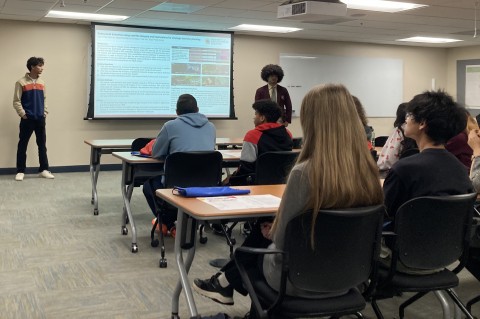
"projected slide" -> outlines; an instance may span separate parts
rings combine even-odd
[[[93,29],[93,42],[92,83],[88,118],[164,118],[175,117],[176,102],[179,95],[186,93],[192,94],[197,100],[201,112],[211,118],[223,118],[234,117],[232,97],[232,33],[205,32],[141,28],[94,24]]]

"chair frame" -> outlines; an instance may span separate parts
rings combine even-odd
[[[165,160],[164,177],[165,177],[164,186],[166,188],[172,188],[175,186],[183,187],[204,186],[218,186],[221,182],[223,157],[219,151],[192,151],[190,152],[178,152],[170,154]],[[203,156],[204,155],[210,155],[215,158],[208,162],[209,168],[213,167],[217,172],[216,176],[212,177],[211,180],[215,180],[215,183],[210,183],[200,182],[197,180],[187,181],[191,176],[186,177],[184,172],[180,174],[172,168],[179,159],[186,156],[191,157]],[[167,261],[165,257],[165,248],[163,232],[161,231],[163,223],[162,216],[165,209],[165,202],[155,198],[154,204],[157,215],[157,219],[152,227],[151,236],[152,241],[151,244],[154,247],[158,246],[158,242],[153,238],[158,224],[160,230],[159,235],[161,246],[161,257],[159,261],[159,268],[167,268]],[[200,240],[201,243],[207,243],[207,239],[201,235]],[[198,171],[200,176],[205,171]],[[152,183],[152,179],[150,179],[150,183]]]
[[[385,278],[379,278],[379,283],[376,291],[371,300],[372,307],[378,319],[384,318],[376,302],[379,298],[392,297],[396,294],[405,291],[413,291],[417,293],[399,306],[399,315],[400,319],[404,318],[405,312],[405,308],[428,293],[434,291],[445,291],[460,309],[469,319],[473,319],[473,317],[452,289],[459,284],[443,287],[439,286],[435,287],[421,287],[417,284],[418,287],[402,288],[397,287],[392,283],[396,276],[402,276],[417,280],[428,279],[428,276],[434,276],[446,272],[445,274],[452,273],[456,276],[465,266],[468,256],[470,237],[470,231],[472,220],[473,207],[477,194],[472,192],[471,194],[444,196],[428,196],[415,198],[408,201],[399,208],[395,220],[395,230],[382,233],[384,238],[388,238],[392,240],[391,245],[392,254],[391,263]],[[457,247],[456,251],[449,251],[447,258],[461,261],[454,270],[450,271],[444,267],[449,265],[452,261],[447,262],[445,265],[429,269],[444,268],[445,269],[438,273],[421,275],[422,274],[410,275],[397,271],[398,262],[406,263],[408,266],[409,260],[405,261],[405,257],[410,258],[408,253],[404,252],[399,245],[399,238],[404,234],[398,234],[399,225],[402,221],[402,214],[409,211],[417,202],[423,200],[431,201],[437,204],[434,209],[438,209],[448,202],[454,202],[459,205],[465,205],[467,208],[471,203],[471,208],[468,212],[464,212],[464,222],[460,228],[462,233],[457,235],[461,235],[461,247]],[[427,257],[418,264],[427,264],[430,262]],[[388,296],[384,296],[387,289]],[[432,212],[432,216],[435,216],[435,212]],[[435,250],[439,250],[437,246]]]
[[[266,249],[246,247],[240,247],[235,250],[235,258],[241,253],[251,253],[259,255],[272,254],[278,254],[282,256],[280,287],[279,291],[274,302],[265,309],[255,289],[249,274],[239,259],[234,258],[241,275],[244,285],[250,296],[252,303],[250,315],[252,316],[252,313],[262,319],[267,318],[285,318],[329,316],[335,317],[350,314],[354,314],[359,318],[364,318],[360,312],[365,306],[347,309],[326,310],[320,313],[309,313],[287,314],[282,307],[282,302],[291,298],[285,294],[288,277],[292,283],[298,281],[291,278],[296,276],[296,269],[291,269],[290,262],[294,260],[291,255],[291,253],[301,249],[292,247],[290,251],[286,245],[285,250],[273,249]],[[321,210],[317,216],[316,229],[316,246],[322,241],[328,239],[318,231],[319,226],[322,222],[322,214],[331,215],[324,218],[350,218],[356,214],[371,214],[372,221],[375,225],[371,224],[372,230],[370,241],[368,245],[372,258],[368,260],[368,264],[366,268],[358,267],[364,272],[359,282],[353,283],[347,288],[349,294],[353,293],[355,296],[363,299],[356,287],[358,284],[370,281],[363,295],[368,296],[372,293],[376,283],[377,269],[380,251],[380,247],[381,229],[383,220],[384,208],[382,205],[369,207],[335,210]],[[303,214],[291,220],[287,226],[285,241],[286,244],[293,236],[297,236],[300,232],[293,230],[292,221],[298,222],[299,217],[311,220],[310,215]],[[344,244],[351,241],[351,239],[345,239]],[[310,299],[318,303],[319,299]],[[331,265],[324,267],[337,268]],[[325,292],[330,288],[323,287]],[[311,253],[311,247],[308,245],[309,252]],[[368,266],[368,273],[365,273]]]

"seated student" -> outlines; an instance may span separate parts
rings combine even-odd
[[[413,148],[417,148],[416,142],[412,139],[405,136],[404,132],[404,128],[406,112],[407,103],[401,103],[398,107],[396,113],[396,119],[394,123],[394,132],[390,135],[382,149],[380,153],[378,158],[377,165],[381,171],[387,171],[398,161],[400,157],[405,151]]]
[[[466,122],[463,108],[453,101],[452,97],[441,91],[427,91],[414,97],[408,104],[404,130],[405,136],[415,140],[419,148],[420,153],[403,159],[394,164],[386,176],[383,187],[385,199],[386,211],[389,219],[394,221],[396,212],[402,204],[411,199],[422,196],[439,196],[464,194],[472,192],[473,188],[463,164],[453,155],[445,149],[446,142],[465,128]],[[390,250],[385,245],[382,249],[382,257],[385,263],[389,263]],[[401,272],[418,273],[416,269],[398,268]]]
[[[277,103],[268,99],[263,100],[259,100],[253,103],[252,108],[256,111],[253,120],[255,128],[247,132],[244,138],[240,159],[240,165],[230,178],[225,180],[223,184],[238,185],[245,185],[254,183],[251,176],[255,171],[256,159],[263,153],[271,151],[291,151],[293,143],[292,138],[292,134],[287,130],[285,126],[277,122],[283,113]]]
[[[372,142],[373,136],[373,131],[374,133],[373,127],[368,125],[368,121],[365,110],[359,99],[355,96],[352,96],[353,99],[355,104],[356,110],[363,126],[364,128],[367,140],[368,147],[371,151],[373,148]]]
[[[472,157],[473,153],[472,149],[468,144],[468,136],[470,131],[479,129],[478,125],[474,117],[472,117],[468,111],[464,109],[467,120],[467,124],[464,130],[449,140],[446,145],[445,148],[461,161],[465,166],[469,173],[472,162]]]
[[[326,208],[339,208],[362,207],[381,204],[383,197],[379,181],[378,170],[369,151],[365,146],[364,128],[358,119],[353,100],[347,89],[341,85],[328,84],[312,88],[303,99],[301,106],[300,119],[303,133],[304,143],[296,164],[290,173],[280,205],[273,224],[260,220],[242,245],[263,248],[267,247],[282,249],[287,222],[310,209],[316,212]],[[219,272],[207,280],[195,279],[193,288],[198,293],[224,304],[233,305],[233,290],[246,294],[235,262],[231,261]],[[281,271],[279,257],[274,255],[266,255],[262,262],[255,256],[242,257],[251,266],[246,269],[252,271],[260,270],[271,287],[278,290]],[[287,283],[287,294],[304,296]],[[309,239],[314,228],[305,234]]]
[[[152,149],[152,158],[165,159],[168,155],[176,152],[197,151],[211,151],[215,150],[216,134],[215,126],[208,121],[207,117],[199,112],[196,99],[191,94],[184,94],[179,96],[176,107],[177,118],[166,122],[163,126],[158,135]],[[150,184],[150,180],[146,181],[143,186],[143,192],[154,216],[156,217],[154,202],[155,200],[155,190],[163,187],[163,176],[153,177],[153,189]],[[163,227],[162,231],[166,233],[167,229],[172,230],[177,215],[166,216],[163,222]],[[155,218],[152,222],[154,224]]]
[[[468,145],[472,148],[473,152],[472,159],[472,165],[470,171],[470,178],[472,182],[473,186],[477,193],[480,193],[480,130],[476,129],[477,130],[471,130],[468,137]]]

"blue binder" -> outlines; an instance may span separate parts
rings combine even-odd
[[[226,186],[221,186],[219,187],[174,187],[173,192],[174,194],[179,195],[186,197],[204,197],[223,196],[238,195],[242,195],[249,194],[251,190],[245,189],[237,189]]]

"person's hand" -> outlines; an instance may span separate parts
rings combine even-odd
[[[260,227],[262,235],[267,239],[270,239],[271,241],[271,236],[270,232],[272,225],[272,223],[270,222],[264,222],[260,224]]]
[[[468,145],[472,148],[474,157],[475,156],[480,156],[480,135],[479,137],[480,131],[478,130],[471,130],[468,137]]]
[[[21,117],[23,119],[27,119],[27,118],[26,114]]]

